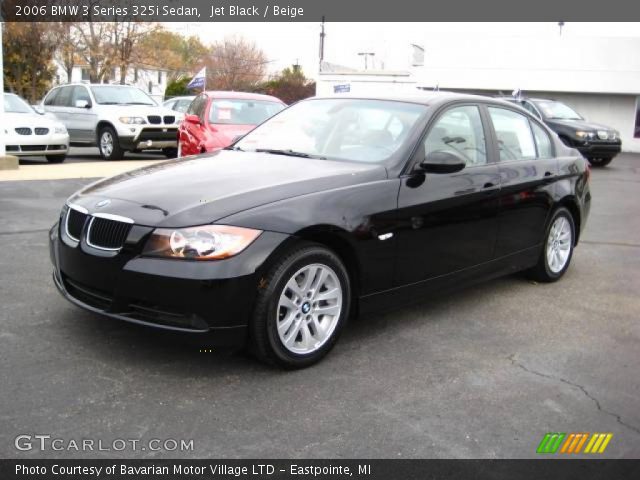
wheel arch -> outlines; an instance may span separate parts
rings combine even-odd
[[[99,145],[99,144],[100,138],[99,140],[100,131],[105,127],[111,127],[117,134],[117,131],[113,123],[107,120],[100,120],[97,124],[96,126],[96,130],[95,134],[96,144]]]
[[[580,209],[577,202],[576,198],[573,196],[565,196],[558,202],[556,208],[563,207],[567,208],[573,217],[575,229],[575,234],[574,247],[578,244],[579,239],[581,230],[581,216]]]
[[[345,266],[348,274],[351,285],[351,313],[356,315],[359,309],[358,302],[361,283],[361,264],[354,245],[348,238],[348,232],[338,227],[327,225],[314,225],[297,231],[275,249],[261,267],[261,274],[266,273],[277,260],[283,252],[296,247],[299,243],[308,242],[318,244],[323,246],[335,253]]]

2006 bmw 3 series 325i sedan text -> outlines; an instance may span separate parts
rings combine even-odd
[[[518,106],[491,98],[437,93],[405,98],[358,98],[347,96],[308,99],[283,110],[228,148],[215,153],[157,164],[94,183],[69,198],[50,234],[55,285],[67,299],[83,308],[112,317],[165,329],[207,333],[207,345],[247,346],[259,358],[288,368],[305,367],[319,360],[333,347],[349,316],[423,299],[463,285],[525,269],[539,281],[555,281],[566,272],[590,208],[589,171],[581,153],[564,145],[552,131]]]

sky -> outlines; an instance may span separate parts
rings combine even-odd
[[[375,52],[374,67],[390,70],[406,68],[409,44],[414,43],[424,46],[431,35],[455,35],[457,39],[468,37],[471,42],[475,36],[502,36],[519,35],[534,36],[559,35],[559,25],[553,22],[525,23],[513,22],[491,23],[365,23],[327,22],[325,26],[325,61],[356,68],[364,68],[364,57],[358,56],[359,52]],[[238,35],[254,41],[265,53],[270,62],[268,68],[271,73],[296,63],[300,64],[308,77],[314,78],[317,72],[318,64],[320,22],[234,23],[228,22],[204,23],[172,23],[164,25],[169,29],[187,35],[196,35],[206,44],[231,36]],[[640,37],[640,23],[588,23],[566,22],[562,30],[562,35],[608,37]]]

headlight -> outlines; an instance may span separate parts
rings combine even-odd
[[[575,134],[577,137],[582,139],[587,138],[594,138],[595,134],[593,132],[581,131],[576,131]]]
[[[145,119],[141,117],[119,117],[120,122],[124,123],[125,124],[139,124],[137,125],[145,124],[147,123]]]
[[[54,128],[54,133],[59,134],[66,134],[67,132],[67,130],[65,126],[61,124],[60,125],[56,125]]]
[[[217,260],[232,257],[247,248],[263,231],[239,227],[220,225],[206,225],[201,226],[178,229],[156,229],[151,236],[144,248],[143,255],[198,260]]]

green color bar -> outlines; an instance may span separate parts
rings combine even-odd
[[[551,454],[556,453],[567,433],[547,433],[543,438],[538,447],[536,452],[540,454]]]

